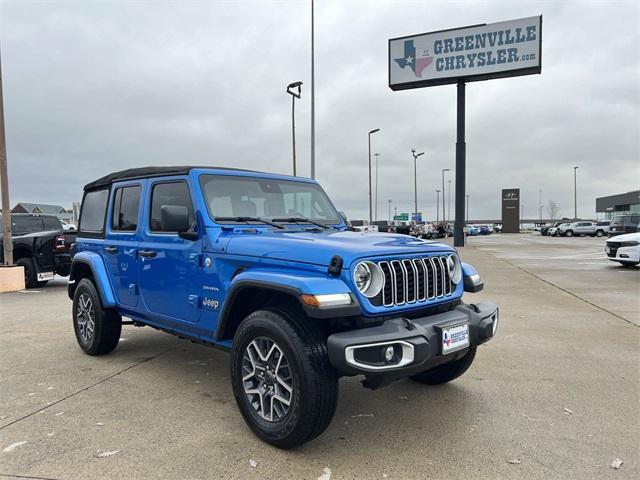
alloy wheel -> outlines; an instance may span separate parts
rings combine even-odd
[[[242,360],[242,381],[245,394],[250,404],[261,418],[270,422],[277,422],[285,418],[290,409],[294,393],[292,371],[288,359],[278,344],[273,340],[267,337],[257,337],[246,346]]]
[[[83,293],[78,298],[76,314],[76,320],[80,336],[85,343],[90,342],[93,337],[95,328],[95,310],[91,299],[88,295]]]

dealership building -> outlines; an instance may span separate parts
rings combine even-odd
[[[602,213],[605,219],[611,219],[613,216],[621,214],[632,214],[630,213],[640,214],[640,190],[603,197],[596,198],[596,211],[599,217],[600,217]]]

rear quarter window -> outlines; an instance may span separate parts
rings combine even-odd
[[[104,231],[105,218],[109,194],[109,189],[90,191],[85,194],[82,205],[78,232],[82,234],[97,235],[102,235]]]

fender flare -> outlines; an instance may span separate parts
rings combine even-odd
[[[101,256],[94,252],[84,251],[75,254],[71,267],[69,277],[69,286],[74,285],[76,281],[75,274],[76,265],[82,264],[87,265],[91,271],[94,279],[94,284],[101,298],[103,307],[116,307],[116,301],[113,289],[103,260]]]
[[[301,307],[308,316],[314,318],[332,318],[352,316],[359,316],[361,312],[359,303],[346,284],[338,278],[314,274],[303,276],[277,270],[244,270],[233,277],[231,284],[226,295],[213,338],[220,341],[228,323],[232,321],[231,314],[236,296],[247,288],[259,288],[287,294],[296,299]],[[331,293],[350,293],[352,300],[352,305],[326,308],[314,308],[303,303],[300,299],[301,294],[329,294]]]

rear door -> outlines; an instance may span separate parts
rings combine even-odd
[[[137,253],[139,243],[138,239],[141,213],[140,202],[143,193],[144,181],[116,184],[112,190],[104,248],[104,255],[113,285],[115,294],[119,304],[134,307],[138,305],[139,291],[139,259]]]
[[[193,241],[180,238],[177,232],[164,230],[161,221],[161,210],[163,206],[182,206],[188,209],[191,225],[196,229],[196,219],[192,200],[186,177],[169,179],[149,180],[148,193],[145,197],[145,212],[144,227],[138,253],[140,260],[140,285],[144,308],[156,322],[172,327],[177,327],[189,331],[189,325],[198,322],[200,316],[199,293],[198,283],[201,279],[200,263],[202,240]]]

